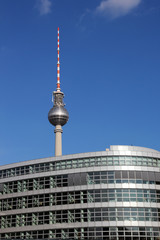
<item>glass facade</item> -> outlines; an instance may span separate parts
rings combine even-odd
[[[30,161],[29,164],[25,163],[19,163],[0,167],[0,239],[85,239],[94,240],[98,239],[115,240],[160,240],[160,153],[154,150],[134,148],[127,146],[127,150],[119,148],[118,153],[116,148],[106,152],[84,154],[78,155],[64,156],[59,160],[53,158],[45,160]]]
[[[78,209],[62,210],[42,212],[27,213],[10,215],[2,216],[1,219],[0,229],[7,228],[29,226],[31,226],[48,224],[67,223],[87,222],[106,221],[153,221],[157,222],[160,218],[160,209],[154,208],[87,208],[83,209]]]
[[[131,240],[150,240],[159,239],[159,235],[160,229],[159,227],[125,227],[121,226],[123,227],[92,227],[88,228],[84,227],[78,228],[70,228],[58,229],[42,230],[38,231],[35,229],[34,231],[14,232],[15,233],[9,232],[10,233],[1,234],[3,240],[4,239],[59,239],[57,240],[64,239],[72,240],[75,239],[87,239],[94,240],[92,239],[99,240]]]
[[[32,164],[24,166],[17,167],[0,170],[0,178],[5,178],[23,175],[37,173],[52,171],[63,170],[68,169],[79,168],[83,168],[95,166],[143,166],[147,166],[160,167],[160,159],[158,158],[131,156],[105,156],[103,157],[94,157],[82,158],[58,161],[52,162],[41,163],[37,164]]]
[[[45,194],[39,194],[19,197],[9,198],[0,200],[0,211],[7,211],[15,209],[33,208],[38,207],[40,208],[46,206],[53,206],[71,204],[90,203],[121,202],[135,202],[156,203],[160,203],[160,190],[150,189],[95,189],[93,190],[70,191],[65,192],[61,192]]]
[[[12,193],[25,192],[39,190],[44,189],[48,189],[64,187],[71,186],[85,185],[100,184],[120,184],[124,183],[143,184],[147,184],[160,185],[160,178],[159,173],[151,171],[152,172],[144,171],[136,171],[138,172],[130,171],[96,171],[94,172],[87,172],[84,174],[72,174],[58,175],[47,177],[34,178],[8,182],[6,182],[2,184],[1,185],[0,195],[4,195]],[[76,178],[80,179],[78,180],[80,181],[76,181]]]

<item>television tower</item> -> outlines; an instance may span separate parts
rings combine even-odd
[[[54,129],[55,137],[55,156],[61,156],[62,154],[62,135],[63,129],[62,131],[62,126],[66,124],[69,118],[69,116],[68,111],[64,108],[65,104],[63,102],[64,94],[65,93],[61,92],[60,85],[60,70],[59,51],[60,51],[59,44],[59,27],[58,29],[58,43],[57,52],[58,56],[57,63],[57,87],[56,91],[53,92],[53,97],[54,99],[53,106],[50,110],[48,114],[48,119],[51,124],[55,126],[55,131]]]

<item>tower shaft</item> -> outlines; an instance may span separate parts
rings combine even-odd
[[[62,154],[62,133],[63,131],[61,125],[56,125],[54,132],[55,134],[55,156],[61,156]]]

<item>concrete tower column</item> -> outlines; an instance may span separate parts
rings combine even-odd
[[[63,131],[61,125],[56,125],[54,132],[55,134],[55,156],[61,156],[62,154],[62,135]]]

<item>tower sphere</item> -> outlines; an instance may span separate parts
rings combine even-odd
[[[69,118],[69,116],[68,111],[63,107],[65,106],[53,106],[50,110],[48,114],[48,119],[51,124],[55,126],[57,125],[61,125],[62,126],[66,124]]]

